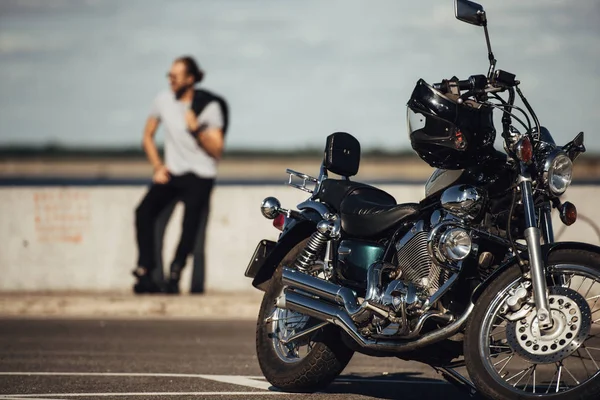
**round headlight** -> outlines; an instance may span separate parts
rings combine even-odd
[[[457,261],[462,260],[468,256],[471,251],[472,245],[472,241],[467,231],[459,228],[453,228],[455,229],[450,229],[443,233],[440,239],[440,248],[441,252],[447,259]]]
[[[572,162],[566,154],[562,153],[555,153],[554,155],[550,155],[546,162],[547,171],[544,172],[545,179],[550,190],[556,196],[563,194],[571,183],[572,177]]]

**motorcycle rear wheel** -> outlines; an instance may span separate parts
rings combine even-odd
[[[281,294],[283,286],[281,281],[282,265],[292,265],[295,259],[307,242],[303,241],[293,248],[284,258],[276,270],[263,297],[257,321],[256,340],[257,358],[263,374],[272,385],[288,392],[313,392],[324,388],[342,372],[352,357],[354,352],[343,344],[340,336],[341,332],[336,326],[330,324],[320,329],[308,338],[299,343],[282,344],[278,339],[280,331],[286,328],[292,330],[296,328],[300,331],[307,326],[320,322],[301,314],[278,308],[276,304],[277,297]]]
[[[506,301],[513,289],[527,287],[519,268],[515,266],[499,275],[484,291],[478,300],[466,328],[464,345],[466,365],[471,379],[481,394],[492,399],[534,399],[545,398],[561,400],[588,399],[600,399],[600,254],[581,250],[565,249],[551,252],[546,269],[552,273],[547,277],[551,315],[555,322],[553,330],[545,332],[539,330],[534,306],[520,319],[513,321],[506,320]]]

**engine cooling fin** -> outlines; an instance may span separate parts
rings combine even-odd
[[[404,238],[396,244],[397,254],[398,266],[402,273],[401,279],[426,289],[432,294],[439,289],[444,279],[444,275],[440,267],[433,263],[427,247],[429,232],[420,230],[415,233],[410,232],[406,235],[413,235],[408,241]]]

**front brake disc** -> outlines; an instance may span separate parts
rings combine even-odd
[[[591,328],[591,310],[584,297],[574,289],[558,286],[551,286],[549,290],[549,300],[550,314],[553,320],[553,325],[551,329],[544,331],[540,330],[535,307],[523,318],[517,321],[508,321],[506,329],[506,334],[509,346],[518,354],[530,362],[537,364],[544,364],[557,362],[567,357],[578,349],[587,337]]]

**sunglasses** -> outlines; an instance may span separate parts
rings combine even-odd
[[[168,72],[166,75],[166,77],[169,79],[176,80],[179,78],[183,79],[190,75],[187,75],[179,76]]]

